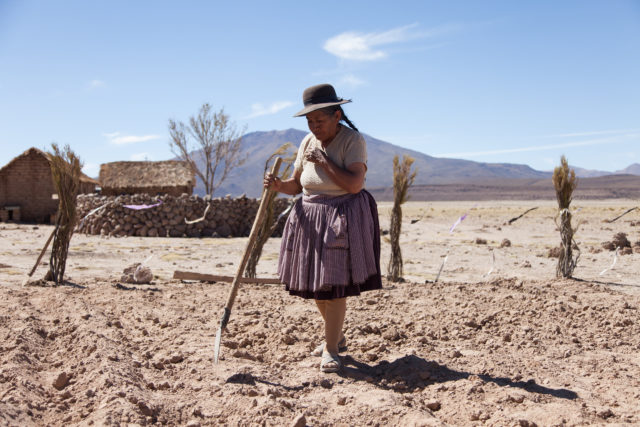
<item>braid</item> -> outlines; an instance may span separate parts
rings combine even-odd
[[[336,111],[340,111],[341,113],[341,121],[344,121],[349,127],[357,132],[359,132],[359,131],[355,125],[349,120],[341,106],[337,105],[339,106],[332,106],[323,108],[319,111],[323,111],[325,114],[329,115],[333,115]]]
[[[359,131],[356,126],[352,123],[346,115],[340,105],[338,108],[342,115],[342,120],[351,128],[357,132],[359,132]]]

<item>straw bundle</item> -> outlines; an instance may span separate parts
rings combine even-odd
[[[572,276],[573,271],[576,267],[579,256],[579,250],[575,260],[573,257],[573,244],[577,249],[577,245],[573,237],[576,231],[571,225],[571,220],[572,216],[569,209],[572,199],[572,194],[577,185],[577,180],[574,170],[569,168],[567,160],[564,155],[561,158],[561,166],[555,168],[552,178],[556,193],[559,210],[560,224],[557,224],[561,235],[561,249],[556,270],[556,276],[568,278]]]
[[[274,213],[275,202],[278,192],[271,192],[268,196],[264,222],[258,232],[255,243],[250,254],[245,271],[245,277],[253,278],[257,277],[256,267],[261,255],[264,245],[270,236],[273,234],[279,223],[276,219]],[[284,168],[280,176],[283,180],[289,178],[294,161],[296,157],[295,147],[291,143],[287,142],[281,146],[266,160],[263,175],[269,170],[271,161],[279,156],[284,157],[283,162]]]
[[[62,283],[66,266],[69,244],[76,221],[76,200],[80,184],[81,169],[82,165],[79,159],[70,149],[67,144],[62,152],[56,144],[52,144],[53,153],[50,153],[50,163],[53,181],[59,200],[59,207],[56,217],[54,237],[50,260],[50,269],[46,276],[47,280],[53,280],[57,286]]]
[[[402,214],[401,205],[408,200],[408,190],[415,180],[416,172],[411,173],[411,167],[414,161],[412,157],[404,155],[401,163],[397,155],[393,159],[393,170],[394,204],[392,210],[389,235],[390,235],[391,251],[388,267],[388,273],[387,278],[392,281],[397,281],[402,277],[403,271],[403,264],[401,250],[399,241],[402,221]]]
[[[181,161],[170,160],[166,161],[121,161],[102,164],[100,170],[100,182],[102,189],[101,194],[106,195],[137,194],[144,193],[153,195],[167,193],[178,197],[183,193],[192,194],[196,179],[188,163]]]

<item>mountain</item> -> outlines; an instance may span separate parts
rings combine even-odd
[[[414,166],[417,171],[415,185],[420,185],[468,182],[480,178],[540,178],[551,177],[550,173],[537,171],[525,165],[502,163],[483,163],[466,160],[433,157],[419,152],[403,148],[374,138],[368,135],[363,134],[367,144],[368,160],[367,187],[371,188],[380,187],[388,187],[392,185],[392,160],[395,155],[409,155],[415,159]]]
[[[413,185],[409,191],[410,200],[415,201],[484,201],[507,200],[556,200],[556,194],[550,178],[543,179],[478,179],[471,182],[461,183],[426,185]],[[640,199],[640,176],[632,175],[616,175],[610,174],[605,176],[589,178],[580,178],[573,197],[574,201],[592,199]],[[369,190],[377,201],[388,201],[393,200],[393,188],[375,188]]]
[[[431,185],[472,183],[481,180],[547,179],[551,177],[551,172],[537,171],[526,165],[503,163],[485,163],[466,160],[433,157],[416,151],[397,146],[363,134],[367,143],[368,165],[366,187],[372,189],[392,186],[392,165],[394,156],[408,155],[414,158],[414,167],[417,171],[414,185]],[[242,144],[247,157],[246,162],[229,175],[223,185],[215,192],[214,196],[223,196],[227,194],[234,196],[245,194],[249,197],[259,197],[262,190],[262,179],[264,172],[264,165],[267,158],[284,143],[291,142],[296,148],[308,132],[295,129],[251,132],[243,136]],[[584,177],[602,176],[599,171],[592,171],[576,168],[577,175]],[[204,187],[199,181],[193,193],[204,196]],[[640,166],[635,164],[626,169]],[[578,170],[582,171],[584,175],[579,174]],[[606,175],[611,173],[601,172]]]
[[[482,163],[465,160],[438,158],[391,144],[363,134],[367,143],[368,163],[366,188],[387,187],[392,186],[392,163],[394,155],[409,155],[415,159],[414,163],[417,173],[415,184],[420,185],[468,182],[480,178],[544,178],[552,176],[549,172],[537,171],[525,165],[494,163]],[[243,136],[243,146],[248,158],[243,165],[231,173],[223,185],[215,193],[215,197],[229,194],[236,196],[244,193],[250,197],[258,197],[261,193],[261,185],[265,161],[276,149],[286,142],[290,142],[297,147],[307,132],[294,129],[279,131],[261,131],[249,133]],[[194,192],[200,195],[204,194],[203,185],[199,182]]]
[[[570,166],[575,172],[577,177],[582,178],[589,178],[605,176],[613,174],[611,172],[596,170],[591,170],[578,167],[574,166]]]
[[[613,172],[586,169],[574,166],[569,166],[574,169],[577,177],[582,178],[591,178],[607,176],[612,175],[633,175],[640,176],[640,164],[635,163],[628,166],[627,168]]]
[[[636,163],[632,164],[626,168],[615,172],[615,174],[625,174],[636,175],[640,175],[640,164]]]
[[[254,132],[246,134],[242,137],[242,143],[244,152],[247,157],[244,164],[229,175],[221,187],[215,191],[214,195],[219,197],[228,194],[235,196],[245,194],[249,197],[259,197],[262,191],[262,179],[264,175],[264,168],[266,159],[272,155],[278,148],[287,142],[292,143],[296,148],[306,133],[295,129],[289,129],[281,131]],[[200,195],[205,195],[203,183],[199,179],[193,193]]]

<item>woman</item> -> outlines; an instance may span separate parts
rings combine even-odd
[[[305,116],[310,132],[301,142],[295,163],[293,176],[285,181],[269,174],[265,177],[264,186],[291,195],[303,192],[303,197],[297,201],[289,216],[283,232],[278,269],[280,279],[290,294],[315,301],[325,324],[325,342],[319,345],[311,354],[321,356],[321,372],[336,372],[342,367],[338,353],[346,350],[346,340],[342,331],[346,310],[346,297],[382,287],[379,262],[380,242],[377,207],[373,198],[364,188],[367,158],[365,141],[356,128],[346,116],[341,105],[351,101],[338,98],[332,85],[320,84],[306,89],[303,94],[304,109],[297,113],[294,117]],[[349,127],[342,125],[343,120]]]

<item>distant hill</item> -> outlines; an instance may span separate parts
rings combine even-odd
[[[578,167],[574,166],[569,166],[574,169],[575,172],[577,177],[582,178],[589,178],[605,176],[613,174],[611,172],[596,170],[591,170]]]
[[[535,170],[526,165],[505,163],[487,163],[456,159],[432,157],[423,153],[401,147],[363,134],[367,143],[368,167],[366,187],[370,189],[392,187],[392,160],[395,155],[409,155],[415,159],[414,166],[417,170],[415,186],[473,183],[490,180],[545,180],[551,177],[552,172]],[[243,149],[248,156],[245,164],[230,174],[223,186],[215,192],[214,196],[223,196],[227,194],[234,196],[245,194],[250,197],[260,197],[265,161],[276,149],[286,142],[291,142],[296,148],[308,132],[295,129],[251,132],[243,136]],[[575,167],[576,173],[579,177],[596,177],[612,174],[607,172],[593,171]],[[640,175],[640,165],[634,164],[625,169],[623,173]],[[194,194],[204,195],[204,188],[201,182],[197,183]]]
[[[577,177],[582,178],[591,178],[607,176],[612,175],[635,175],[640,176],[640,164],[635,163],[628,166],[627,168],[613,172],[586,169],[578,167],[571,165],[570,167],[574,169]]]
[[[455,159],[438,158],[391,144],[363,134],[367,144],[368,159],[367,188],[392,186],[392,160],[395,155],[409,155],[415,159],[414,165],[417,170],[416,185],[438,184],[468,182],[480,178],[544,178],[552,176],[550,172],[537,171],[525,165],[496,163],[484,163]],[[230,175],[222,187],[216,191],[215,196],[230,194],[234,196],[245,194],[250,197],[258,197],[261,192],[261,184],[265,161],[278,147],[287,142],[291,142],[297,147],[307,132],[293,129],[278,131],[263,131],[248,133],[243,138],[243,147],[248,156],[246,163]],[[199,181],[194,193],[204,195],[203,184]]]
[[[243,136],[242,143],[244,152],[247,156],[246,162],[239,168],[231,173],[223,185],[215,192],[214,196],[223,196],[227,194],[234,196],[245,194],[249,197],[259,197],[262,190],[262,183],[265,161],[276,150],[286,142],[291,142],[296,148],[302,138],[306,133],[293,129],[279,131],[255,132],[249,133]],[[193,193],[200,195],[205,195],[203,183],[199,179]]]
[[[626,168],[615,172],[617,174],[623,174],[640,175],[640,164],[636,163],[632,164]]]
[[[555,200],[556,196],[550,177],[545,179],[481,179],[462,184],[458,183],[429,185],[417,185],[412,187],[409,192],[410,200],[415,201],[477,201],[500,200]],[[579,178],[577,187],[573,195],[574,201],[589,199],[640,199],[640,176],[632,175],[611,175],[589,178]],[[377,201],[388,201],[393,200],[393,189],[388,188],[374,188],[369,190]]]

